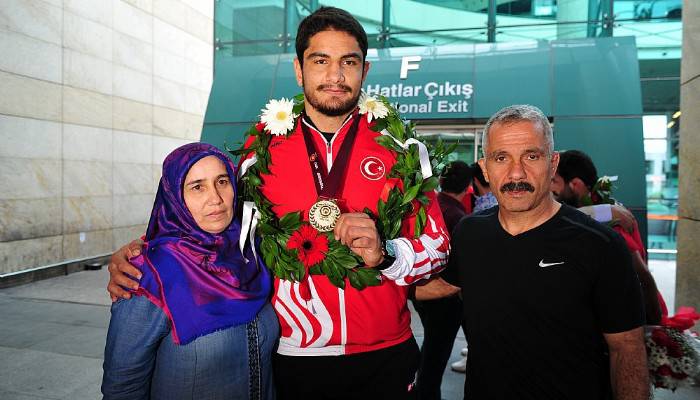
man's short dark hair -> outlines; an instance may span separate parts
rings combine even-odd
[[[440,184],[442,191],[457,194],[464,192],[471,181],[472,177],[472,172],[470,167],[465,162],[459,161],[453,161],[444,168],[440,178]]]
[[[302,20],[298,28],[295,46],[299,62],[303,67],[303,59],[304,51],[308,48],[310,38],[320,32],[330,30],[345,32],[354,37],[362,51],[364,61],[367,55],[368,41],[366,33],[359,21],[346,11],[335,7],[321,7]]]
[[[482,170],[479,164],[475,162],[471,166],[473,177],[474,180],[479,182],[483,187],[489,187],[489,183],[487,182],[485,178]],[[483,195],[483,193],[478,193],[479,195]],[[475,190],[479,190],[476,188],[475,186]]]
[[[579,178],[586,185],[589,190],[594,186],[598,179],[597,170],[591,158],[583,152],[578,150],[569,150],[560,153],[560,160],[557,170],[557,174],[563,178],[564,182],[568,183],[575,178]]]

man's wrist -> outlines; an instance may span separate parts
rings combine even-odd
[[[372,268],[382,271],[392,266],[397,258],[393,257],[386,255],[388,256],[383,256],[381,262]]]
[[[396,259],[395,255],[396,255],[394,244],[390,241],[382,241],[382,257],[380,262],[376,266],[372,267],[377,270],[384,270],[392,266]]]

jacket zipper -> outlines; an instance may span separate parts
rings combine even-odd
[[[327,171],[330,171],[332,164],[332,147],[331,142],[327,142],[326,140],[326,146],[327,152],[326,156],[327,164]],[[324,140],[325,142],[325,137]]]
[[[352,120],[353,117],[348,118],[334,134],[330,142],[326,140],[326,139],[319,131],[309,124],[304,121],[301,121],[304,123],[315,132],[320,135],[326,145],[326,161],[327,171],[329,172],[331,169],[333,161],[332,156],[332,147],[334,142],[338,135],[338,134],[348,122]]]

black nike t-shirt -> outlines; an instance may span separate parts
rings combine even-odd
[[[643,326],[644,314],[640,285],[623,239],[615,232],[571,207],[563,206],[551,219],[532,230],[513,236],[503,229],[498,219],[498,206],[465,218],[457,225],[453,236],[449,264],[442,277],[462,289],[466,333],[469,349],[465,387],[465,399],[522,399],[545,400],[580,399],[584,400],[606,399],[611,397],[608,355],[603,333],[617,333]]]

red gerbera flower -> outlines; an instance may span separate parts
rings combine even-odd
[[[297,249],[298,258],[306,268],[313,266],[324,260],[328,251],[328,238],[309,225],[304,224],[296,231],[292,235],[288,241],[287,246],[288,249]]]

